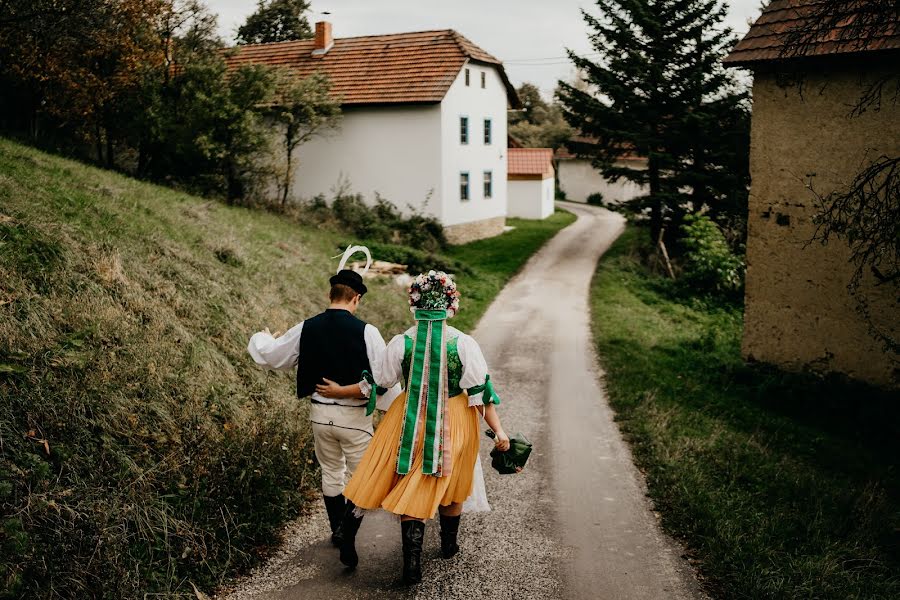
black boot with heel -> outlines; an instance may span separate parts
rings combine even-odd
[[[422,578],[421,559],[425,528],[425,522],[414,520],[401,521],[403,561],[403,582],[408,585],[420,583]]]
[[[323,496],[326,509],[332,534],[331,539],[332,546],[340,547],[343,539],[341,528],[344,515],[346,511],[346,503],[344,495],[340,494],[336,496]]]
[[[459,547],[457,542],[458,538],[458,533],[460,521],[460,516],[448,516],[440,515],[441,533],[440,531],[442,556],[445,560],[451,558],[459,552]]]
[[[341,529],[343,540],[340,546],[340,561],[348,567],[355,568],[358,563],[358,555],[355,548],[355,538],[362,521],[363,517],[355,517],[354,512],[355,506],[352,501],[347,500],[346,505],[346,511],[342,522]]]

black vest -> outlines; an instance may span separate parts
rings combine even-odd
[[[328,309],[324,312],[304,321],[299,344],[297,379],[297,397],[302,398],[312,395],[316,386],[324,377],[343,385],[358,383],[364,370],[371,370],[368,359],[364,334],[366,324],[344,309]]]

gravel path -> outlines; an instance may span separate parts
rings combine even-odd
[[[516,476],[500,476],[485,463],[486,482],[493,512],[463,516],[460,537],[461,553],[449,561],[439,559],[438,523],[430,521],[426,538],[423,584],[407,590],[398,582],[401,563],[399,525],[388,514],[367,515],[357,539],[361,563],[355,572],[345,572],[327,541],[327,521],[322,508],[288,527],[285,544],[278,553],[226,596],[230,600],[286,600],[344,598],[398,598],[445,599],[482,597],[490,599],[686,599],[703,597],[678,545],[662,533],[645,494],[644,484],[615,425],[600,380],[589,328],[588,291],[597,260],[624,228],[622,217],[597,207],[567,203],[564,207],[578,215],[578,220],[555,236],[503,290],[473,333],[485,352],[497,389],[504,401],[499,408],[508,433],[523,432],[536,446],[526,471]],[[484,437],[481,457],[486,458],[492,443]]]

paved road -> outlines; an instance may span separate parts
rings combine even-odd
[[[564,207],[578,215],[578,220],[554,237],[503,290],[473,333],[485,352],[496,387],[504,401],[499,409],[508,432],[523,432],[536,444],[528,469],[516,476],[500,476],[486,465],[487,489],[493,512],[462,517],[461,554],[447,562],[438,558],[437,523],[430,523],[426,540],[424,582],[412,590],[399,585],[400,555],[399,525],[386,514],[367,516],[357,538],[362,563],[354,573],[345,572],[326,540],[326,521],[322,510],[290,527],[284,549],[229,596],[230,600],[260,599],[287,600],[342,598],[404,598],[573,599],[646,600],[702,598],[695,578],[681,557],[680,547],[662,533],[646,498],[644,484],[613,421],[600,380],[589,329],[588,291],[597,260],[623,230],[623,218],[602,209],[568,203]],[[491,444],[485,437],[481,455],[486,458]]]

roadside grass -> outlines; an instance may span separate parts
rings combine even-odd
[[[742,306],[719,301],[686,297],[669,282],[646,271],[640,259],[647,232],[630,226],[600,262],[592,287],[592,317],[594,334],[611,402],[622,430],[631,443],[638,466],[646,473],[649,490],[667,530],[685,541],[711,594],[721,598],[802,598],[867,599],[900,597],[900,410],[896,395],[836,378],[823,379],[743,363],[740,354]]]
[[[257,561],[263,548],[276,542],[280,526],[319,496],[306,403],[296,401],[291,374],[267,374],[255,368],[245,351],[248,335],[266,326],[282,331],[324,307],[335,254],[345,246],[346,234],[262,211],[231,207],[54,156],[0,138],[0,598],[141,598],[146,594],[191,595],[191,583],[208,590]],[[465,316],[474,323],[501,285],[528,257],[511,260],[507,254],[533,251],[562,224],[557,215],[549,225],[525,223],[487,245],[455,248],[461,260],[487,260],[491,246],[504,264],[466,266],[483,298],[466,306]],[[405,330],[411,320],[404,290],[387,279],[374,280],[358,314],[388,335]]]
[[[468,270],[457,275],[457,282],[462,295],[460,313],[451,321],[455,327],[468,332],[476,325],[478,320],[502,288],[524,265],[537,250],[560,230],[575,221],[576,216],[566,210],[558,210],[545,220],[508,219],[507,224],[515,228],[499,236],[448,248],[447,256],[468,266]]]

